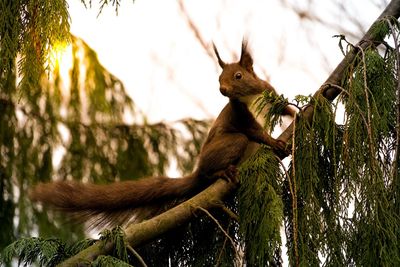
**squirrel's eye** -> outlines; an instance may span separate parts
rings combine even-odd
[[[234,79],[240,80],[242,77],[242,73],[241,72],[237,72],[238,73],[235,73],[234,77],[236,78]]]

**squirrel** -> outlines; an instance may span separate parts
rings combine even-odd
[[[267,132],[257,121],[250,107],[257,97],[265,91],[276,93],[274,88],[267,82],[257,77],[253,69],[253,60],[247,48],[247,43],[243,42],[239,62],[227,64],[223,61],[214,44],[214,51],[222,71],[219,78],[220,86],[219,90],[225,96],[229,98],[228,104],[224,107],[212,126],[198,156],[198,161],[193,173],[182,178],[173,179],[164,176],[143,178],[138,180],[117,182],[105,185],[67,181],[59,181],[38,184],[30,192],[31,200],[43,203],[63,212],[69,213],[75,218],[82,222],[89,222],[91,228],[100,228],[108,226],[124,225],[132,220],[139,221],[155,216],[165,210],[167,206],[171,207],[200,192],[220,178],[236,182],[237,171],[236,167],[254,153],[260,143],[271,146],[276,153],[282,157],[288,154],[285,148],[285,143],[271,137]],[[287,106],[283,114],[294,116],[294,111]]]

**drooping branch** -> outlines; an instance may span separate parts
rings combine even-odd
[[[136,247],[155,239],[165,233],[188,222],[194,216],[194,211],[200,207],[207,210],[219,206],[222,200],[226,198],[228,194],[232,192],[236,188],[235,184],[219,179],[212,185],[202,192],[183,203],[149,220],[136,224],[132,224],[125,229],[126,239],[127,243],[132,247]],[[102,241],[98,241],[98,242],[63,262],[58,266],[77,266],[83,262],[90,262],[94,260],[100,255],[109,254],[113,248],[114,243],[110,242],[105,243]]]
[[[400,15],[400,0],[392,0],[381,14],[371,26],[367,32],[358,43],[358,44],[351,48],[351,49],[319,89],[314,95],[315,98],[323,97],[332,102],[341,92],[340,88],[341,82],[345,76],[346,71],[349,65],[353,63],[360,51],[368,47],[372,43],[375,45],[382,44],[384,36],[380,36],[374,29],[375,24],[386,18],[394,18],[398,19]],[[287,142],[291,139],[294,126],[292,122],[279,137],[280,140]],[[313,117],[314,108],[312,105],[308,105],[303,111],[303,116],[309,120]]]

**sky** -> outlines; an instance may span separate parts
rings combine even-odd
[[[218,77],[220,70],[214,57],[210,57],[194,35],[181,11],[178,1],[166,0],[148,0],[122,1],[117,15],[113,6],[107,6],[99,16],[99,5],[94,0],[92,8],[86,9],[78,0],[69,0],[72,33],[86,41],[97,53],[102,64],[122,81],[138,107],[145,113],[150,122],[165,121],[173,121],[188,117],[199,119],[215,118],[228,100],[219,93]],[[207,45],[215,42],[223,59],[227,62],[237,61],[242,38],[246,37],[255,62],[255,69],[261,78],[268,78],[275,88],[291,100],[298,94],[309,95],[316,91],[328,76],[329,72],[338,64],[342,57],[337,38],[331,37],[339,32],[313,24],[301,21],[295,13],[281,6],[280,1],[204,0],[202,1],[183,1],[185,9]],[[367,22],[372,22],[378,14],[371,13]]]

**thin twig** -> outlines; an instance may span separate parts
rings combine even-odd
[[[180,0],[178,3],[180,10],[186,21],[188,26],[195,36],[196,38],[199,42],[201,46],[210,58],[217,64],[215,56],[211,47],[204,39],[199,29],[193,21],[191,17],[190,17],[184,4],[184,1]]]
[[[353,100],[354,102],[355,107],[357,108],[362,119],[366,127],[368,128],[368,124],[367,120],[363,114],[361,109],[360,107],[355,100]],[[338,85],[332,84],[327,85],[325,86],[334,87],[340,89],[340,90],[351,98],[354,96],[348,92],[350,91],[348,91],[342,87]]]
[[[375,151],[373,143],[372,125],[371,118],[372,118],[371,114],[371,110],[369,96],[369,91],[367,80],[367,68],[364,51],[362,47],[358,45],[357,47],[360,51],[362,56],[363,72],[364,85],[365,99],[367,106],[367,121],[368,123],[367,127],[367,131],[369,139],[369,146],[371,155],[375,155]]]
[[[221,260],[223,253],[224,250],[228,239],[229,238],[225,237],[224,241],[219,254],[217,258],[215,266],[219,266],[219,264]]]
[[[293,180],[288,172],[282,161],[279,157],[276,157],[278,160],[284,171],[286,176],[287,176],[289,186],[289,190],[291,194],[292,206],[292,210],[293,238],[293,243],[295,258],[296,266],[299,266],[298,240],[298,235],[297,200],[297,196],[296,181],[295,177],[296,173],[295,162],[295,133],[296,127],[297,113],[296,113],[293,120],[293,124],[292,145],[292,174]]]
[[[217,219],[210,214],[207,210],[199,206],[195,207],[195,208],[200,210],[202,211],[214,221],[218,227],[229,240],[230,241],[232,246],[235,250],[236,252],[236,245],[234,241],[224,229],[220,224]]]
[[[364,85],[365,97],[367,98],[365,99],[367,106],[367,118],[368,124],[367,128],[368,138],[368,143],[371,156],[372,157],[369,157],[371,163],[372,171],[376,173],[377,167],[377,161],[374,156],[375,154],[375,149],[373,135],[372,127],[372,123],[371,119],[372,119],[370,102],[369,97],[370,89],[368,88],[367,79],[367,67],[365,58],[365,54],[363,49],[361,46],[357,46],[360,50],[362,57]]]
[[[292,171],[293,177],[292,181],[293,187],[292,189],[293,193],[292,197],[293,221],[293,241],[296,264],[296,266],[299,266],[299,262],[298,241],[298,230],[297,199],[296,177],[295,158],[295,138],[296,124],[297,114],[295,114],[293,122],[292,144],[292,160],[293,164]],[[290,180],[289,183],[290,185]]]
[[[128,244],[127,246],[126,246],[129,251],[135,256],[141,265],[143,267],[147,267],[147,265],[144,261],[143,259],[138,252],[134,249],[133,248],[133,247]]]
[[[221,204],[216,204],[216,207],[220,208],[223,211],[231,218],[237,222],[239,221],[239,216],[231,210],[224,205],[225,204],[219,203]]]

